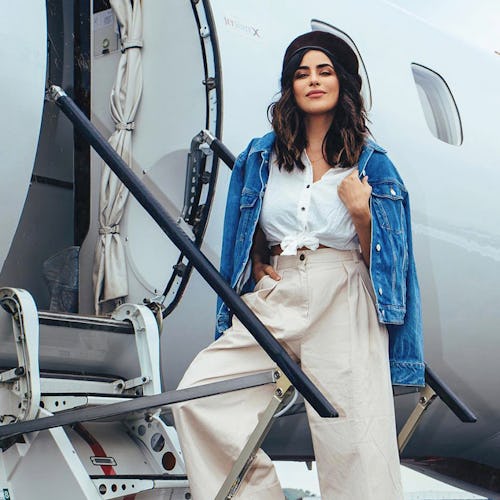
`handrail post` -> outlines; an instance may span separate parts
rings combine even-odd
[[[201,133],[203,138],[215,154],[232,170],[235,160],[235,158],[231,151],[220,140],[214,136],[207,130],[202,130]]]

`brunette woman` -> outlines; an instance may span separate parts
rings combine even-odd
[[[306,403],[323,500],[402,500],[402,496],[391,384],[423,385],[422,336],[419,292],[412,251],[408,195],[402,180],[382,148],[368,138],[357,57],[346,42],[327,32],[315,31],[297,37],[287,49],[283,61],[280,99],[270,107],[273,132],[252,141],[235,163],[228,194],[221,261],[221,273],[341,414],[338,419],[323,419]],[[174,412],[194,500],[213,499],[271,396],[273,387],[265,386],[178,405]],[[272,362],[250,334],[219,299],[216,325],[220,338],[196,357],[182,380],[183,388],[274,368]],[[260,451],[235,498],[267,500],[284,498],[270,458]]]

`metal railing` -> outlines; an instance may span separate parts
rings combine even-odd
[[[338,417],[337,411],[291,358],[279,343],[233,289],[226,282],[207,258],[181,229],[140,179],[117,153],[66,93],[60,87],[53,85],[48,89],[48,94],[73,124],[75,128],[103,160],[165,233],[176,247],[181,250],[210,286],[224,301],[249,331],[264,350],[290,380],[293,385],[322,417]]]

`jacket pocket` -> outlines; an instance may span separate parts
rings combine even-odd
[[[250,241],[250,249],[253,235],[254,225],[258,216],[256,212],[257,208],[256,204],[259,198],[258,193],[246,192],[244,190],[240,198],[240,218],[237,233],[239,237],[236,244]],[[250,232],[253,234],[248,234]]]
[[[236,231],[237,237],[234,243],[233,256],[233,275],[232,280],[240,284],[238,287],[239,291],[243,290],[248,280],[248,276],[245,276],[244,281],[240,282],[248,261],[253,239],[253,235],[259,214],[259,206],[257,202],[259,199],[259,194],[244,189],[240,197],[240,210],[238,226]]]
[[[404,197],[406,193],[404,189],[396,183],[389,182],[372,185],[372,202],[373,210],[381,226],[385,229],[398,233],[403,233],[405,226],[405,216],[403,202]]]
[[[258,193],[244,189],[241,195],[240,202],[240,211],[243,211],[245,209],[253,208],[259,198],[259,193]]]

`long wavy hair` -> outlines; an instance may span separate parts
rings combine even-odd
[[[362,96],[360,92],[360,79],[346,72],[341,65],[332,62],[339,81],[339,97],[332,123],[323,141],[323,155],[329,165],[346,168],[351,167],[357,163],[366,137],[369,132],[367,125],[367,117]],[[295,73],[307,49],[292,58],[282,76],[280,98],[269,106],[268,115],[276,135],[274,150],[276,154],[279,167],[283,167],[288,171],[292,171],[296,166],[303,171],[305,167],[301,160],[301,155],[307,145],[303,111],[297,106],[293,91],[293,82]]]

